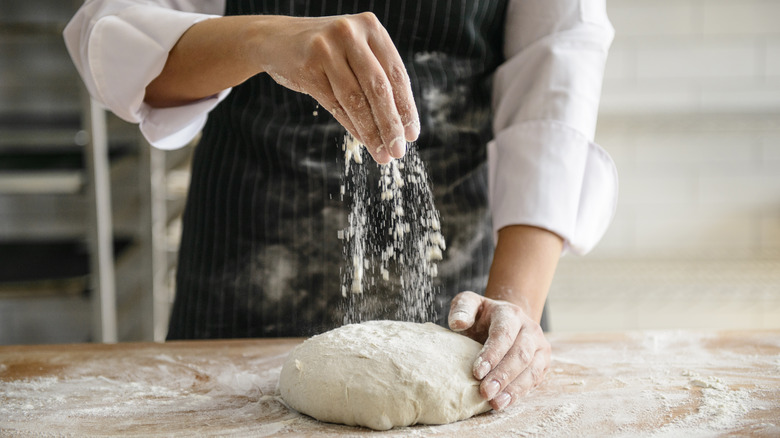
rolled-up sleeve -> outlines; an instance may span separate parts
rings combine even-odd
[[[596,245],[608,228],[616,209],[618,185],[616,166],[605,150],[593,142],[605,62],[614,31],[607,17],[604,0],[514,0],[509,3],[506,21],[504,54],[506,59],[494,76],[494,139],[488,145],[490,200],[495,232],[506,226],[519,224],[537,226],[556,233],[565,240],[565,249],[578,254],[587,253]]]
[[[146,87],[162,71],[170,51],[184,32],[194,24],[219,15],[210,12],[219,12],[224,2],[215,1],[193,1],[93,0],[85,3],[72,18],[64,32],[66,46],[89,92],[93,98],[124,120],[139,124],[142,132],[150,143],[162,149],[172,149],[183,146],[196,136],[205,123],[208,112],[229,93],[229,89],[192,103],[172,108],[154,108],[143,102]]]

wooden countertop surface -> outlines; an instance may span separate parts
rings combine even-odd
[[[439,426],[417,426],[376,433],[367,429],[322,423],[287,409],[277,397],[276,386],[282,361],[300,339],[174,342],[164,344],[136,343],[109,345],[92,344],[0,347],[0,436],[188,435],[209,436],[438,436],[442,437],[529,436],[780,436],[780,331],[726,332],[657,331],[575,335],[549,334],[554,353],[546,383],[504,413],[491,412],[457,423]]]

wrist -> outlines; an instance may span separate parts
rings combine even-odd
[[[507,301],[518,306],[531,318],[539,323],[545,302],[563,246],[563,240],[552,232],[536,227],[521,225],[514,225],[500,229],[485,295],[489,298]]]
[[[240,23],[240,31],[237,32],[238,38],[237,44],[238,48],[237,53],[239,58],[237,61],[245,65],[247,69],[252,75],[268,71],[271,66],[271,61],[275,56],[274,52],[276,45],[274,41],[274,37],[277,33],[273,30],[287,17],[277,16],[247,16],[245,20]]]

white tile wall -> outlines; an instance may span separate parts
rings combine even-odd
[[[778,35],[780,31],[778,27],[778,17],[780,17],[780,2],[773,0],[707,0],[694,2],[700,7],[702,32],[706,35]]]
[[[641,43],[636,42],[633,44],[636,55],[636,71],[638,83],[656,81],[675,81],[685,83],[721,80],[749,80],[759,76],[759,57],[764,54],[752,39],[739,37],[729,38],[714,38],[702,39],[685,37],[687,38],[671,38],[659,40],[646,40]],[[618,38],[617,44],[623,44]]]
[[[723,84],[701,90],[700,101],[700,106],[702,110],[713,112],[726,112],[730,111],[751,112],[780,112],[780,90],[777,86],[769,87],[759,84],[748,84],[736,83],[734,84]]]
[[[651,258],[615,259],[610,261],[566,258],[561,263],[558,275],[549,296],[552,331],[599,331],[623,329],[662,329],[679,328],[702,329],[780,329],[780,259],[741,259],[678,260]]]
[[[699,2],[693,1],[663,0],[608,0],[608,7],[609,16],[620,37],[648,36],[691,35],[694,31],[696,21],[696,13],[699,8]]]
[[[760,139],[759,144],[759,158],[765,167],[771,170],[776,170],[780,169],[780,132],[775,135],[769,135]]]
[[[617,33],[607,68],[602,109],[604,113],[647,112],[685,112],[696,111],[725,112],[730,110],[745,111],[780,111],[780,26],[777,19],[780,15],[780,1],[769,0],[609,0],[607,9]]]
[[[699,202],[703,205],[713,204],[718,205],[728,205],[736,207],[742,207],[746,210],[751,209],[759,209],[764,206],[780,205],[780,175],[757,171],[750,174],[732,174],[724,175],[710,174],[699,178]]]
[[[617,164],[620,177],[620,201],[613,224],[597,248],[588,257],[564,257],[550,293],[552,327],[555,331],[669,328],[780,328],[780,0],[608,0],[608,12],[617,32],[607,65],[596,141],[608,150]]]
[[[780,38],[776,37],[771,39],[767,39],[766,43],[764,47],[765,53],[765,74],[768,79],[772,79],[776,87],[778,84],[777,80],[780,75]]]
[[[633,81],[607,80],[603,86],[602,101],[600,107],[602,114],[649,113],[655,113],[674,112],[683,113],[692,111],[700,106],[701,94],[698,86],[694,84],[670,83],[643,84],[639,86]]]
[[[610,152],[618,168],[620,179],[620,195],[619,206],[613,224],[591,257],[658,256],[669,255],[691,257],[731,254],[736,256],[765,255],[768,250],[780,250],[780,239],[775,235],[776,218],[780,219],[780,118],[773,115],[688,115],[641,116],[634,114],[627,116],[602,116],[596,140]]]

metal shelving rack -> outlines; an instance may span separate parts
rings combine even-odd
[[[44,1],[33,5],[20,0],[5,1],[0,14],[0,259],[6,260],[6,282],[0,277],[0,343],[11,343],[148,340],[163,341],[167,327],[167,316],[172,294],[171,276],[177,245],[169,243],[170,224],[175,224],[183,206],[183,190],[168,190],[169,180],[186,179],[190,149],[168,152],[153,149],[143,140],[136,127],[119,120],[86,97],[86,93],[64,47],[61,34],[64,27],[81,2]],[[76,251],[64,252],[52,260],[52,244],[82,249],[84,258]],[[81,257],[81,266],[71,269],[50,269],[75,263]],[[30,272],[18,275],[13,270]],[[30,254],[24,261],[20,254]]]

